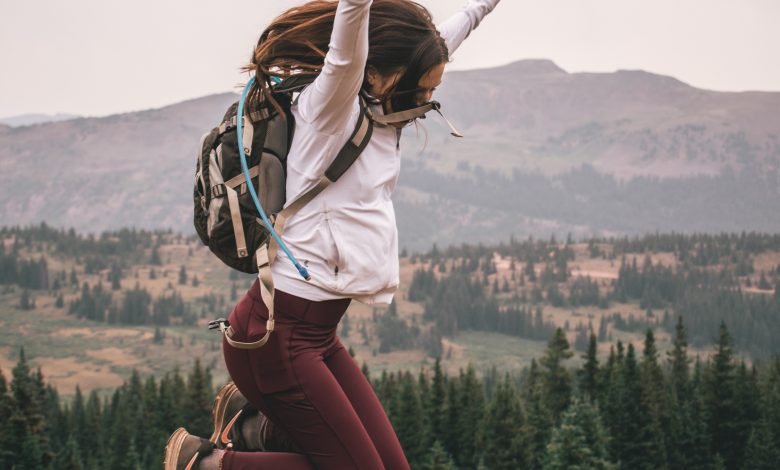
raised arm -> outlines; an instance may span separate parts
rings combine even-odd
[[[461,11],[457,13],[439,25],[437,27],[448,48],[450,58],[461,44],[480,23],[484,17],[494,9],[500,0],[467,0],[466,4]]]
[[[314,82],[304,90],[299,100],[299,113],[306,121],[314,124],[318,130],[328,133],[336,132],[342,129],[352,110],[352,104],[356,102],[358,93],[362,84],[365,65],[368,53],[368,32],[369,12],[372,0],[340,0],[338,4],[328,51],[325,58],[323,69]]]

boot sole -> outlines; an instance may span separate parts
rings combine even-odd
[[[229,383],[221,388],[215,399],[215,403],[212,412],[212,417],[214,428],[213,435],[208,439],[213,443],[221,447],[226,446],[230,441],[225,433],[235,422],[242,412],[240,411],[226,423],[226,408],[231,399],[238,391],[237,387],[233,383]]]
[[[180,427],[171,435],[166,444],[164,455],[164,470],[177,470],[178,459],[183,444],[188,434],[184,428]],[[197,458],[197,452],[185,466],[185,470],[190,469]]]

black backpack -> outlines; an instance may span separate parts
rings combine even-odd
[[[269,232],[260,218],[248,191],[240,162],[237,133],[237,102],[230,106],[220,124],[202,137],[197,162],[193,197],[194,201],[194,226],[201,240],[226,265],[246,273],[258,273],[257,250],[269,241]],[[253,110],[246,110],[251,126],[244,125],[242,137],[251,179],[263,209],[273,222],[285,203],[286,160],[294,132],[294,119],[290,109],[294,91],[298,92],[313,81],[314,76],[293,76],[273,88],[273,96],[284,112],[280,114],[266,99]],[[325,173],[331,182],[335,182],[357,158],[371,137],[372,124],[365,114],[365,106],[361,100],[363,112],[355,131],[368,123],[368,131],[364,133],[356,146],[351,138]],[[299,200],[309,195],[308,200],[315,196],[306,193]]]

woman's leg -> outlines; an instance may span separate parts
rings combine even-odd
[[[276,299],[277,327],[266,346],[255,350],[234,349],[225,342],[223,348],[226,365],[237,387],[246,398],[283,430],[317,469],[384,469],[381,458],[362,422],[339,383],[323,361],[323,356],[334,344],[337,322],[349,302],[339,304],[310,302],[277,292]],[[235,340],[245,341],[263,334],[267,311],[258,297],[250,300],[244,297],[229,320],[236,330]],[[226,452],[222,468],[256,468],[273,462],[283,468],[300,468],[301,462],[281,462],[269,459],[289,458],[294,454]]]
[[[326,364],[340,385],[367,431],[373,443],[380,455],[385,468],[394,470],[401,469],[409,469],[409,465],[396,434],[379,400],[370,384],[339,340],[337,345],[325,359]]]

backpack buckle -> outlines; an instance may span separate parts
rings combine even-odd
[[[217,198],[224,197],[226,194],[226,188],[225,184],[217,184],[211,188],[212,198]]]
[[[223,318],[218,318],[218,319],[210,321],[208,324],[208,328],[209,330],[213,330],[220,329],[218,330],[223,331],[226,329],[230,326],[230,324],[227,319]]]

